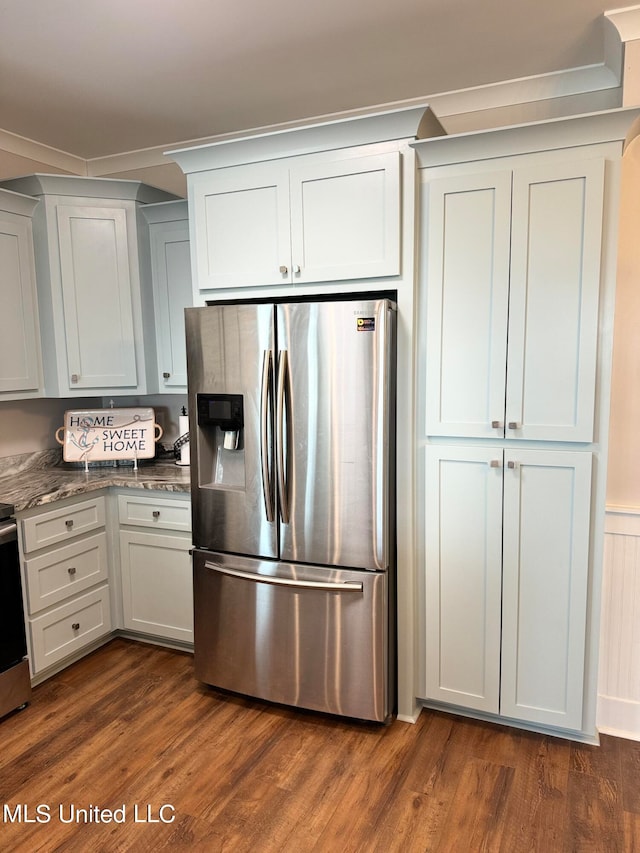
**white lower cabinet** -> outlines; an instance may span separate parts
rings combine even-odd
[[[193,644],[193,602],[191,560],[191,518],[189,494],[168,497],[162,492],[106,489],[99,494],[61,501],[19,514],[19,534],[29,658],[34,681],[41,681],[93,650],[120,629],[155,641],[187,647]]]
[[[112,631],[105,504],[104,494],[62,501],[42,510],[31,511],[19,520],[29,654],[33,676],[38,676],[67,659],[77,658]]]
[[[422,698],[539,725],[580,731],[582,724],[589,552],[589,534],[592,454],[586,451],[431,445],[426,448],[425,473],[425,571],[424,592],[426,643]]]
[[[121,572],[123,621],[123,629],[163,639],[188,644],[193,644],[193,590],[191,560],[190,507],[188,497],[164,498],[118,494],[120,568]]]

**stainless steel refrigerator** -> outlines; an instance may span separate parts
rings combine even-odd
[[[220,304],[186,310],[194,554],[194,652],[196,677],[209,685],[271,701],[365,720],[388,721],[393,716],[395,697],[395,522],[395,304],[389,299],[351,298],[343,300]]]

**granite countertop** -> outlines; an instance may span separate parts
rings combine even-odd
[[[87,473],[82,465],[63,462],[58,449],[0,459],[0,502],[13,504],[17,512],[51,503],[66,498],[78,496],[97,490],[112,487],[122,487],[188,493],[190,489],[190,467],[177,466],[172,458],[147,460],[138,463],[138,469],[134,470],[133,466],[120,465],[116,467],[110,465],[92,466]]]

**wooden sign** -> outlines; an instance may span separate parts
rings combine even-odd
[[[115,408],[111,409],[81,410],[65,411],[64,426],[56,430],[55,438],[63,447],[63,460],[69,462],[81,462],[85,463],[118,459],[135,460],[153,458],[155,454],[155,444],[161,437],[163,432],[160,426],[155,423],[155,414],[153,408]]]

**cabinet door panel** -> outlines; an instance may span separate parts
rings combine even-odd
[[[501,576],[502,449],[428,446],[426,450],[425,527],[425,604],[426,640],[425,697],[486,712],[497,713],[499,708]]]
[[[73,389],[130,388],[137,386],[137,375],[126,210],[122,208],[90,207],[59,204],[57,210],[67,356],[69,387]]]
[[[509,292],[509,253],[511,176],[510,171],[433,180],[428,186],[427,263],[426,433],[435,436],[492,437],[503,435],[507,320]]]
[[[512,249],[506,422],[519,424],[515,431],[507,430],[508,435],[524,439],[590,442],[593,438],[594,400],[602,228],[604,163],[600,158],[575,164],[560,164],[515,170],[514,175]]]
[[[591,476],[592,454],[578,451],[513,450],[505,452],[502,673],[501,714],[513,718],[571,729],[581,729],[587,597]]]
[[[294,271],[294,281],[333,281],[343,279],[399,275],[400,269],[400,152],[389,153],[347,159],[335,162],[301,165],[291,169],[290,176],[292,262]]]
[[[2,295],[2,310],[0,314],[0,393],[7,400],[11,392],[27,391],[31,397],[41,388],[40,347],[38,337],[38,316],[35,294],[35,278],[31,221],[23,217],[0,213],[0,291]]]
[[[169,390],[185,390],[187,385],[184,309],[192,304],[192,293],[189,232],[187,222],[180,226],[173,223],[158,223],[150,226],[151,257],[158,354],[159,388]]]
[[[190,551],[191,547],[191,538],[120,530],[120,553],[122,572],[124,627],[128,629],[189,643],[193,641],[193,588]]]
[[[190,198],[193,204],[195,254],[194,287],[199,291],[215,288],[226,288],[259,285],[271,285],[289,281],[290,251],[288,180],[287,171],[277,164],[237,167],[212,176],[195,175],[190,181]],[[281,265],[287,269],[286,274],[280,271]]]

